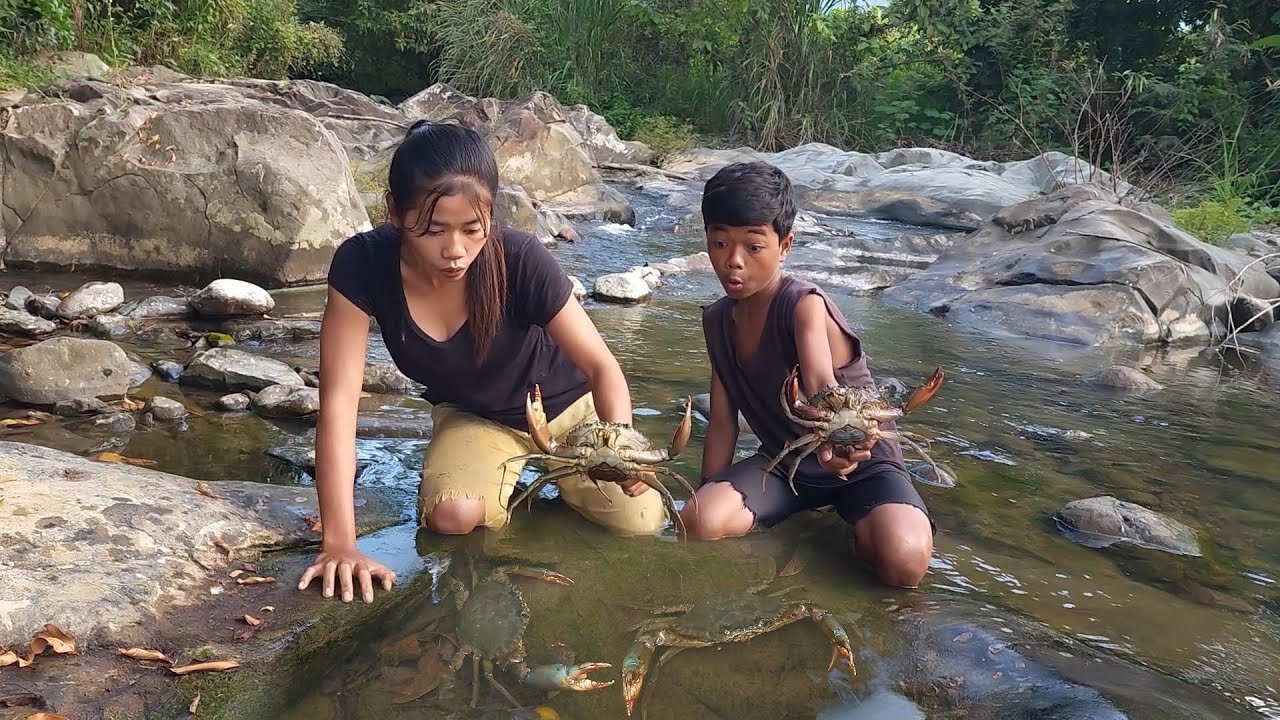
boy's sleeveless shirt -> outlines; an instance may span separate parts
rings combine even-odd
[[[385,224],[345,240],[334,253],[328,275],[329,285],[376,320],[391,358],[402,373],[426,388],[421,396],[433,404],[452,403],[469,412],[526,433],[525,396],[539,383],[547,415],[554,418],[589,390],[585,377],[546,332],[545,327],[564,306],[572,292],[572,284],[548,250],[531,234],[504,227],[500,234],[507,264],[508,284],[504,321],[485,359],[477,366],[469,321],[444,343],[431,338],[414,323],[407,307],[400,271],[401,234],[393,225]]]
[[[732,316],[733,300],[727,296],[703,308],[703,331],[710,360],[733,405],[740,410],[761,443],[760,452],[773,459],[790,440],[812,431],[789,420],[783,409],[781,394],[783,384],[798,361],[794,320],[795,308],[802,298],[814,292],[823,298],[829,313],[853,342],[852,362],[835,370],[836,379],[844,384],[866,386],[873,382],[859,337],[849,326],[844,316],[819,286],[784,273],[777,292],[773,299],[754,355],[744,362],[739,359],[734,338],[735,324]],[[815,452],[806,457],[796,475],[797,483],[828,487],[845,482],[820,466]],[[872,448],[872,458],[860,464],[860,469],[883,462],[903,463],[898,444],[881,441]],[[778,467],[788,473],[802,450],[796,449],[787,455]],[[895,425],[888,423],[883,429],[892,429]]]

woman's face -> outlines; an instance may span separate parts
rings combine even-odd
[[[445,280],[456,281],[464,279],[467,270],[483,248],[488,238],[490,214],[464,194],[439,196],[428,226],[420,228],[417,215],[429,207],[429,198],[418,208],[411,209],[404,218],[395,220],[412,252],[433,275]]]

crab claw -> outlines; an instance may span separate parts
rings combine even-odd
[[[800,385],[798,377],[799,369],[798,363],[790,373],[784,386],[787,391],[787,405],[801,417],[810,420],[820,420],[820,414],[806,402],[801,400]]]
[[[532,668],[524,679],[524,684],[548,690],[568,690],[580,692],[602,689],[614,684],[615,680],[599,681],[588,678],[587,674],[593,671],[613,667],[608,663],[583,663],[575,665],[555,664],[542,665]]]
[[[535,384],[533,392],[526,397],[526,419],[529,433],[535,444],[541,452],[551,454],[554,448],[554,442],[547,425],[547,418],[544,409],[539,385]]]
[[[691,397],[687,397],[686,402],[686,412],[680,424],[675,432],[671,443],[668,448],[668,458],[675,458],[683,451],[691,435],[691,410],[692,408]]]
[[[902,406],[903,413],[907,413],[919,408],[928,402],[942,385],[944,377],[941,367],[935,369],[925,382],[913,391]]]

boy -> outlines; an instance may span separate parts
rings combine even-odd
[[[934,529],[925,504],[913,486],[896,443],[881,441],[869,451],[856,451],[846,458],[834,456],[830,445],[824,445],[805,459],[796,474],[796,495],[785,479],[800,451],[789,455],[764,478],[764,469],[788,441],[808,431],[787,419],[778,396],[788,375],[797,363],[804,398],[838,382],[868,386],[872,381],[860,340],[820,287],[783,273],[780,268],[793,242],[792,226],[796,212],[791,183],[782,171],[766,162],[734,163],[719,170],[705,185],[702,206],[708,254],[727,296],[703,309],[703,330],[712,367],[710,424],[706,437],[698,502],[686,504],[681,515],[690,536],[707,539],[744,535],[758,525],[770,527],[798,511],[831,505],[852,527],[856,554],[886,585],[916,587],[929,567]],[[737,417],[740,409],[762,444],[759,453],[731,465],[738,433]]]

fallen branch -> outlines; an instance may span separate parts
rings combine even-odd
[[[652,166],[629,163],[600,162],[595,164],[597,168],[615,170],[627,172],[650,172],[660,174],[675,179],[685,181],[695,181],[695,178],[687,174]]]

